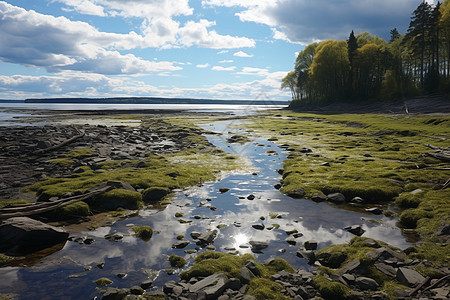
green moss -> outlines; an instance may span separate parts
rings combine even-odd
[[[189,250],[184,250],[185,253],[189,254],[193,254],[197,252],[198,251],[191,249],[187,249]]]
[[[230,143],[239,143],[241,144],[246,143],[251,141],[247,136],[241,135],[234,135],[229,138],[226,140]]]
[[[179,218],[180,217],[184,216],[184,213],[178,212],[176,214],[175,212],[175,217]]]
[[[181,268],[187,263],[185,259],[183,257],[173,254],[171,256],[170,254],[169,260],[170,264],[172,267]]]
[[[151,227],[149,226],[143,225],[145,226],[133,226],[132,229],[138,237],[142,239],[144,241],[149,241],[151,238],[153,234],[153,231]]]
[[[30,204],[30,202],[26,200],[0,200],[0,208],[3,208],[9,206],[17,206]]]
[[[438,270],[437,269],[423,266],[418,266],[415,268],[422,276],[426,277],[430,277],[432,279],[438,279],[442,278],[445,274],[444,274]]]
[[[416,247],[416,252],[409,253],[409,257],[413,259],[425,259],[430,261],[439,266],[447,266],[450,262],[450,244],[445,244],[437,243],[433,241],[425,241],[420,247]]]
[[[287,235],[291,235],[299,232],[298,231],[297,229],[292,229],[294,230],[285,231]]]
[[[279,300],[287,300],[292,298],[286,296],[281,293],[282,287],[281,285],[270,280],[265,278],[255,278],[250,282],[249,287],[247,294],[254,296],[256,299]]]
[[[208,251],[200,254],[196,257],[194,265],[190,270],[180,273],[180,278],[184,280],[188,280],[193,277],[206,277],[216,273],[224,273],[230,278],[240,278],[240,270],[247,262],[251,260],[255,261],[259,269],[262,274],[268,274],[267,270],[262,265],[257,262],[252,255],[248,254],[240,256],[233,255],[226,253],[212,251]]]
[[[319,292],[325,299],[336,300],[341,299],[345,299],[351,292],[349,288],[342,284],[337,282],[333,282],[327,279],[321,275],[317,275],[313,277],[314,285]]]
[[[424,194],[423,192],[415,195],[410,193],[403,193],[396,198],[395,202],[399,207],[404,208],[417,208],[421,202],[424,197],[425,192]]]
[[[274,274],[279,272],[280,271],[285,270],[285,271],[290,273],[294,273],[296,271],[283,259],[279,258],[275,258],[270,260],[266,263],[264,264],[267,268],[270,274]]]
[[[93,151],[91,149],[87,148],[81,148],[79,149],[75,149],[70,151],[67,155],[68,157],[75,158],[79,158],[83,157],[92,156],[93,155]]]
[[[120,189],[114,189],[112,190],[97,196],[95,196],[92,202],[92,207],[96,209],[96,210],[105,211],[117,210],[118,208],[131,209],[139,209],[143,207],[142,199],[142,195],[140,193],[132,191]]]
[[[272,213],[269,213],[269,217],[272,219],[273,219],[277,218],[279,214],[274,212],[270,212]]]
[[[407,228],[411,228],[413,229],[417,227],[418,221],[424,218],[430,218],[433,216],[430,212],[422,210],[416,209],[412,209],[410,210],[406,210],[402,212],[400,216],[400,220],[401,224]]]
[[[4,265],[9,262],[13,260],[15,260],[11,257],[7,256],[3,254],[0,254],[0,266]]]
[[[56,158],[58,159],[53,159],[49,161],[50,164],[55,165],[65,166],[65,167],[73,165],[74,163],[73,159],[69,158]]]
[[[46,215],[52,219],[59,220],[64,220],[73,218],[84,217],[89,216],[91,213],[90,208],[88,204],[82,201],[81,201],[74,203],[60,207],[59,207],[52,211]]]
[[[155,202],[160,201],[166,196],[170,193],[170,189],[166,187],[152,187],[145,189],[142,194],[142,197],[145,202]]]
[[[101,278],[94,281],[94,283],[98,286],[104,287],[109,285],[113,283],[113,281],[107,278]]]
[[[387,297],[391,300],[395,300],[398,299],[396,291],[403,291],[407,289],[408,287],[405,286],[394,281],[386,281],[383,286],[381,290],[389,296]]]

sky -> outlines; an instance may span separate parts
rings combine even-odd
[[[406,32],[412,12],[423,0],[56,0],[0,0],[0,99],[22,100],[29,98],[76,97],[157,97],[262,100],[290,100],[290,92],[280,90],[281,80],[294,66],[296,55],[309,43],[330,39],[346,40],[353,29],[356,34],[367,31],[388,40],[390,29],[397,28],[401,34]]]

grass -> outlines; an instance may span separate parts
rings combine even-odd
[[[317,275],[313,277],[313,283],[316,288],[325,299],[336,300],[342,299],[346,299],[351,292],[349,288],[342,284],[338,282],[333,282],[321,275]]]
[[[443,251],[449,251],[445,246],[435,247],[431,244],[441,243],[436,234],[437,230],[450,222],[450,206],[448,202],[450,195],[450,189],[440,189],[450,176],[449,164],[430,157],[426,153],[435,151],[426,145],[444,148],[450,147],[450,136],[449,131],[450,117],[444,116],[353,114],[325,115],[277,111],[254,117],[253,124],[247,125],[257,134],[267,137],[277,136],[275,143],[288,145],[292,150],[284,162],[281,192],[287,194],[299,188],[304,188],[307,198],[318,192],[326,194],[337,192],[343,193],[348,201],[357,196],[363,198],[366,203],[386,203],[394,201],[401,210],[399,214],[401,226],[415,229],[422,237],[424,241],[415,255],[429,259],[436,264],[449,263],[448,256]],[[417,189],[422,189],[421,193],[410,193]],[[388,212],[391,217],[396,217],[396,213]]]
[[[97,196],[90,202],[93,208],[100,211],[111,211],[119,209],[119,208],[136,210],[143,207],[142,197],[141,193],[136,192],[127,190],[119,189],[114,189],[112,190]]]
[[[1,200],[0,203],[0,208],[3,208],[9,206],[14,206],[25,205],[30,204],[30,202],[26,200]]]
[[[140,238],[144,241],[149,241],[151,238],[153,234],[153,229],[149,226],[143,225],[145,226],[133,226],[132,229],[135,232],[136,236]]]

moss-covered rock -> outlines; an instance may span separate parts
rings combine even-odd
[[[80,202],[73,203],[65,206],[59,207],[56,209],[48,213],[47,216],[51,218],[51,219],[60,220],[58,221],[76,218],[89,216],[91,213],[90,208],[88,204],[82,201],[78,201]]]
[[[153,234],[153,229],[149,226],[143,225],[145,226],[133,226],[132,229],[138,237],[145,241],[149,241],[151,238]]]
[[[351,290],[344,285],[338,282],[333,282],[321,275],[313,276],[313,281],[316,288],[325,299],[336,300],[342,299],[346,299],[349,294],[350,294]]]
[[[155,202],[160,201],[171,192],[170,191],[169,189],[165,187],[151,187],[146,189],[145,189],[142,194],[142,198],[144,202]]]
[[[143,207],[142,199],[142,195],[138,192],[120,189],[115,189],[94,197],[92,201],[92,207],[97,210],[104,211],[108,211],[117,210],[118,208],[131,209],[139,209]]]
[[[169,260],[170,264],[172,267],[181,268],[187,263],[185,259],[183,257],[173,254],[171,256],[170,254]]]

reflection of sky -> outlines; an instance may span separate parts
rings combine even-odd
[[[395,246],[402,248],[409,246],[401,232],[395,225],[395,221],[382,216],[366,215],[337,208],[329,204],[295,199],[283,195],[273,187],[282,177],[275,171],[281,168],[286,155],[274,144],[261,139],[249,143],[232,145],[228,150],[233,153],[245,153],[254,165],[258,175],[252,175],[253,170],[247,174],[232,174],[217,183],[206,183],[204,186],[178,192],[172,204],[163,210],[149,209],[140,211],[139,216],[117,222],[110,227],[103,227],[91,232],[86,232],[79,235],[93,237],[96,241],[90,245],[80,245],[74,242],[67,242],[64,249],[44,259],[39,265],[29,268],[16,269],[6,268],[0,269],[0,293],[17,291],[26,298],[51,294],[84,298],[89,298],[98,295],[92,282],[100,277],[108,277],[114,281],[113,287],[129,287],[138,284],[156,271],[170,268],[167,257],[172,254],[182,255],[188,262],[187,268],[192,265],[194,255],[187,255],[184,250],[198,247],[189,235],[193,231],[219,230],[214,245],[218,251],[234,248],[241,253],[250,253],[251,249],[239,247],[251,241],[269,242],[268,248],[255,255],[260,262],[272,256],[284,258],[296,268],[303,267],[307,268],[306,260],[296,257],[296,251],[305,241],[313,239],[319,242],[319,249],[332,244],[346,243],[355,236],[342,229],[347,226],[358,224],[366,231],[363,236],[385,241]],[[132,225],[150,225],[155,232],[149,242],[145,242],[133,236]],[[185,249],[171,249],[178,235],[183,235],[191,242]],[[204,126],[209,129],[230,135],[237,131],[225,129],[228,122],[215,122],[216,127]],[[170,276],[161,270],[153,285],[161,287],[165,281],[177,279],[176,275]],[[289,245],[286,240],[289,236],[284,232],[295,229],[304,235],[296,239],[297,245]],[[110,233],[120,233],[124,235],[123,239],[116,242],[105,241],[104,236]],[[209,136],[210,141],[217,145],[226,145],[225,137],[220,136]],[[215,212],[208,207],[199,207],[199,202],[210,198],[208,205],[215,207]],[[259,230],[252,227],[253,224],[264,224],[267,229]],[[278,152],[279,156],[270,156],[265,152],[270,149]],[[365,221],[362,217],[380,220],[382,224]],[[127,277],[123,279],[116,278],[117,273],[128,273]],[[222,186],[231,189],[223,194],[218,191]],[[270,218],[270,213],[278,213],[282,218]],[[189,224],[181,224],[178,219],[193,221]],[[185,213],[182,218],[174,218],[177,212]],[[246,198],[251,194],[257,196],[253,201]],[[105,262],[102,270],[94,265]],[[82,271],[87,266],[94,267],[91,271]],[[226,228],[216,229],[220,224],[225,224]],[[280,227],[268,229],[277,223]],[[240,228],[234,225],[240,222]]]

